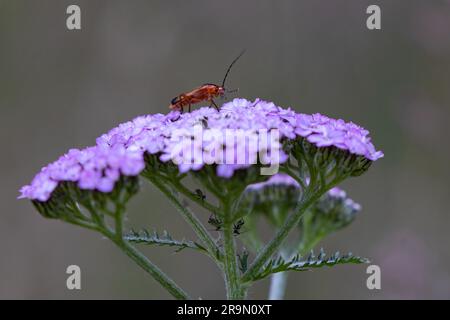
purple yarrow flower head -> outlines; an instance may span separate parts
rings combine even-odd
[[[314,228],[318,232],[326,234],[336,231],[343,228],[353,222],[357,215],[362,210],[361,205],[357,203],[347,196],[346,192],[338,187],[334,187],[327,192],[318,202],[313,205],[310,213],[312,216],[309,228]]]
[[[333,201],[337,203],[340,203],[345,208],[344,210],[353,212],[351,213],[353,214],[360,211],[361,211],[362,208],[360,204],[355,202],[351,198],[347,197],[347,193],[343,190],[338,187],[334,187],[327,192],[327,196]]]
[[[294,178],[287,174],[283,173],[279,173],[272,176],[268,179],[266,181],[252,184],[248,185],[246,188],[247,191],[260,191],[266,188],[271,187],[292,187],[296,189],[301,189],[300,185]],[[327,191],[327,196],[337,199],[343,200],[348,199],[346,192],[338,187],[334,187]],[[309,179],[306,179],[306,184],[309,184]]]
[[[328,191],[328,195],[335,198],[339,198],[342,199],[346,197],[346,192],[343,190],[337,187],[334,187]]]
[[[295,179],[288,175],[286,174],[280,173],[272,176],[268,179],[266,181],[248,185],[246,189],[249,190],[259,191],[262,190],[267,187],[272,186],[290,186],[296,188],[300,188],[299,184]]]
[[[242,212],[253,212],[249,217],[249,219],[255,219],[259,216],[254,214],[262,214],[271,223],[276,226],[281,226],[284,222],[287,215],[294,209],[298,202],[301,190],[297,181],[287,174],[279,173],[272,176],[264,182],[260,182],[248,185],[245,189],[241,203]]]
[[[51,194],[58,185],[58,181],[52,180],[50,177],[49,171],[47,167],[43,167],[39,173],[35,176],[30,185],[23,186],[20,190],[20,194],[19,199],[26,198],[34,200],[42,201],[43,202],[49,199]]]
[[[271,176],[267,181],[248,185],[245,191],[245,199],[243,204],[255,212],[263,214],[270,222],[277,226],[281,226],[284,222],[289,212],[295,208],[298,203],[300,194],[302,190],[300,185],[292,176],[282,173]],[[308,214],[312,214],[313,218],[311,220],[314,228],[325,228],[328,233],[349,224],[352,220],[353,221],[357,213],[361,210],[361,206],[348,197],[345,191],[337,187],[334,187],[324,194],[319,201],[313,204]]]
[[[357,213],[361,211],[361,205],[357,203],[347,196],[346,192],[338,187],[334,187],[327,191],[318,202],[314,204],[311,210],[315,216],[313,221],[316,225],[315,228],[327,228],[330,232],[341,228],[347,225],[355,219]],[[297,181],[287,174],[280,173],[272,176],[267,181],[248,185],[245,192],[260,194],[256,202],[266,201],[266,207],[258,205],[263,209],[259,211],[267,214],[269,211],[273,215],[281,210],[267,210],[267,205],[272,206],[278,206],[285,209],[291,209],[297,204],[299,192],[294,193],[292,189],[302,189]],[[268,217],[274,221],[279,220],[279,223],[282,223],[284,218],[280,220],[275,217]],[[277,199],[281,200],[277,205]],[[290,206],[286,205],[289,203],[293,204]]]
[[[363,128],[351,122],[347,123],[341,119],[336,120],[320,114],[307,115],[303,114],[297,114],[295,133],[305,138],[311,143],[319,147],[333,146],[343,150],[348,150],[351,154],[360,155],[374,162],[385,155],[380,151],[376,151],[369,136],[369,132]]]
[[[291,109],[284,109],[272,103],[257,99],[253,102],[245,99],[235,99],[221,106],[220,111],[206,107],[200,108],[189,113],[171,112],[167,114],[158,114],[141,116],[120,125],[97,139],[96,146],[80,150],[71,150],[55,162],[43,168],[33,180],[31,184],[22,188],[20,197],[42,201],[46,201],[60,182],[70,181],[75,183],[82,189],[110,192],[121,175],[132,176],[140,174],[145,166],[144,153],[154,155],[162,162],[172,162],[178,166],[180,172],[201,170],[204,166],[215,165],[217,176],[224,178],[231,178],[237,170],[245,169],[259,162],[263,165],[282,164],[288,160],[289,155],[283,147],[284,141],[303,138],[319,148],[337,148],[373,161],[384,155],[372,145],[368,132],[355,124],[333,119],[319,114],[310,115],[298,114]]]
[[[33,180],[31,184],[22,188],[20,198],[27,198],[40,201],[47,201],[52,193],[60,182],[76,182],[80,189],[89,190],[96,190],[107,193],[112,191],[116,182],[118,181],[121,175],[132,176],[138,175],[145,167],[142,152],[138,151],[130,151],[118,145],[111,148],[103,146],[90,147],[82,150],[74,149],[71,150],[56,161],[43,168]]]

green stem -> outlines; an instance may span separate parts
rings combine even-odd
[[[321,190],[306,198],[306,200],[302,201],[297,209],[294,213],[290,215],[284,224],[277,233],[274,237],[259,253],[243,277],[242,280],[246,282],[251,280],[254,274],[256,274],[260,269],[267,261],[277,250],[282,244],[289,234],[292,229],[297,226],[302,216],[309,207],[312,204],[318,200],[322,196],[325,191]]]
[[[127,241],[123,241],[123,239],[118,239],[117,235],[112,233],[108,231],[103,231],[103,234],[111,240],[129,257],[134,261],[143,269],[148,273],[166,289],[173,297],[177,299],[182,300],[190,299],[187,293],[182,289],[170,278],[155,265],[151,261],[135,248],[128,243]]]
[[[95,221],[93,222],[88,222],[71,219],[66,221],[91,230],[99,232],[109,239],[115,244],[134,261],[158,282],[176,299],[189,299],[187,293],[183,290],[169,277],[140,252],[123,239],[122,235],[123,225],[123,216],[125,211],[123,206],[119,206],[116,208],[115,219],[115,227],[114,231],[106,225],[98,213],[93,211],[93,208],[89,208]]]
[[[190,299],[186,292],[179,287],[174,281],[163,272],[138,250],[129,243],[123,239],[123,222],[125,211],[125,207],[120,203],[116,201],[115,218],[115,232],[112,232],[109,227],[105,226],[101,227],[101,232],[110,239],[129,257],[148,273],[158,282],[175,298],[181,300]]]
[[[203,242],[211,257],[220,265],[221,253],[214,240],[201,222],[189,208],[185,206],[179,201],[177,196],[162,183],[161,182],[151,178],[148,179],[168,198],[190,226],[191,226],[201,241]]]
[[[123,237],[123,221],[125,210],[125,209],[121,204],[116,202],[115,224],[115,234],[117,241],[122,242],[124,242]]]
[[[233,234],[233,224],[232,215],[227,204],[224,204],[224,221],[223,225],[224,245],[224,268],[226,285],[227,295],[227,299],[232,300],[240,300],[245,298],[245,289],[242,285],[240,279],[238,268],[235,240]]]
[[[65,219],[63,218],[62,220],[68,223],[82,227],[93,231],[100,231],[98,225],[94,223],[81,220],[77,219]]]
[[[289,168],[285,166],[280,168],[280,171],[285,173],[292,177],[297,182],[298,182],[301,188],[301,190],[305,190],[307,187],[304,181],[289,169]]]
[[[240,277],[238,271],[237,259],[232,227],[226,226],[224,224],[224,266],[225,276],[227,295],[227,299],[232,300],[237,300],[245,298],[245,291],[242,287],[240,283]]]
[[[173,186],[184,195],[196,203],[200,206],[209,211],[209,212],[214,214],[217,213],[218,209],[217,207],[211,204],[205,200],[200,199],[181,183],[178,181],[174,182],[172,182]]]

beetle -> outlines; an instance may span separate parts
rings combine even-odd
[[[215,98],[224,96],[225,92],[230,93],[238,91],[236,90],[232,90],[230,91],[225,88],[225,82],[230,71],[232,67],[243,54],[244,54],[245,50],[243,50],[233,61],[228,68],[226,72],[221,85],[220,86],[215,84],[207,83],[189,92],[183,93],[179,95],[172,99],[169,108],[173,110],[178,110],[183,112],[185,106],[188,106],[189,113],[191,110],[191,105],[204,101],[210,101],[210,106],[208,107],[214,106],[218,110],[220,109],[214,101]]]

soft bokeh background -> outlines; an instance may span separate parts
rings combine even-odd
[[[122,1],[0,0],[0,136],[3,142],[0,161],[0,298],[169,298],[163,289],[106,240],[91,232],[58,222],[43,219],[27,201],[16,200],[20,186],[27,183],[40,168],[72,147],[93,145],[96,137],[121,122],[145,113],[166,112],[170,97],[205,82],[219,82],[229,62],[245,47],[248,51],[232,71],[228,85],[240,88],[239,96],[251,98],[259,97],[308,113],[319,112],[357,122],[371,130],[375,145],[385,151],[386,157],[375,164],[368,173],[344,184],[352,197],[363,205],[364,210],[355,223],[322,244],[329,250],[347,250],[369,257],[382,268],[382,291],[367,290],[365,266],[344,266],[291,275],[287,295],[290,299],[309,298],[450,298],[449,163],[448,123],[450,112],[450,1],[364,1],[360,0],[334,1]],[[216,267],[205,258],[189,252],[174,254],[169,249],[151,248],[145,253],[193,295],[211,298],[224,298],[223,284]],[[175,235],[191,237],[186,225],[160,194],[147,185],[130,207],[130,225],[143,225],[161,230],[167,228]],[[82,8],[82,31],[68,31],[65,26],[66,7],[74,2]],[[65,268],[75,263],[82,268],[82,291],[67,291]],[[382,10],[382,31],[368,31],[365,25],[368,4],[379,4]],[[264,282],[250,290],[250,298],[265,298],[268,284]]]

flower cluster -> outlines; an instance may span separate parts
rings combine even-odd
[[[138,175],[145,168],[144,153],[155,155],[163,162],[171,161],[177,165],[180,172],[199,170],[206,165],[217,164],[216,172],[218,176],[226,178],[233,176],[235,170],[248,167],[256,163],[256,158],[263,164],[283,163],[289,158],[283,149],[283,141],[302,138],[319,148],[337,148],[373,161],[383,156],[382,152],[376,150],[370,140],[368,131],[352,123],[334,119],[318,114],[311,115],[299,114],[290,109],[284,109],[272,103],[257,99],[252,102],[245,99],[236,99],[224,104],[219,112],[212,108],[204,107],[188,113],[173,111],[165,115],[159,114],[142,116],[120,125],[97,139],[96,146],[80,150],[71,150],[55,162],[43,168],[30,185],[22,187],[20,197],[46,202],[60,182],[67,181],[76,182],[80,189],[97,190],[103,192],[110,192],[121,175],[130,176]],[[225,130],[232,132],[231,137],[226,138]],[[274,130],[279,136],[271,135]],[[242,155],[244,160],[236,161]],[[266,141],[263,146],[260,141]]]
[[[367,130],[351,122],[347,123],[341,119],[336,120],[320,114],[307,115],[305,114],[300,114],[296,116],[296,126],[295,133],[305,138],[311,143],[319,147],[323,147],[334,146],[340,149],[349,151],[350,153],[363,156],[372,161],[374,161],[384,156],[381,151],[376,151],[372,143]]]
[[[304,188],[293,178],[289,174],[280,173],[273,176],[266,181],[249,185],[245,190],[243,199],[241,203],[242,209],[248,213],[244,218],[247,231],[243,237],[247,247],[254,252],[260,252],[263,241],[256,227],[261,218],[265,220],[276,229],[284,228],[287,218],[298,211],[298,204],[302,202],[302,192],[311,185],[308,178]],[[297,231],[296,236],[282,246],[281,252],[295,255],[298,254],[305,255],[328,235],[341,229],[353,222],[361,210],[361,206],[348,197],[345,191],[337,187],[333,187],[325,193],[305,211],[298,223],[295,227]]]
[[[296,205],[298,202],[301,190],[300,185],[290,175],[279,173],[272,176],[267,180],[263,182],[254,183],[247,186],[244,192],[241,204],[243,212],[252,212],[250,219],[251,218],[256,218],[255,214],[263,214],[272,223],[278,227],[282,224],[286,217]]]
[[[310,223],[317,229],[321,228],[325,234],[341,229],[350,224],[361,210],[361,205],[357,203],[347,196],[346,191],[336,187],[329,190],[311,209],[311,219]]]
[[[261,192],[267,189],[274,188],[286,188],[299,189],[301,188],[298,182],[293,178],[286,174],[280,173],[272,176],[266,181],[249,185],[247,186],[246,191],[247,193],[252,192]],[[346,192],[338,187],[333,187],[324,195],[323,200],[325,198],[334,202],[342,202],[347,207],[353,211],[361,211],[361,206],[353,201],[352,199],[348,198]],[[298,202],[295,198],[294,204]],[[308,178],[306,182],[308,182]]]
[[[21,192],[21,198],[27,198],[40,201],[47,201],[59,182],[77,182],[79,188],[86,190],[96,190],[107,193],[112,191],[116,182],[120,179],[121,175],[130,176],[136,176],[144,169],[145,165],[143,158],[142,152],[127,150],[123,147],[117,146],[111,148],[107,148],[100,146],[86,148],[82,150],[72,149],[56,161],[43,168],[36,176],[30,185],[22,187]]]
[[[245,191],[247,204],[252,206],[254,211],[262,213],[268,217],[270,221],[276,225],[281,224],[285,219],[287,214],[294,209],[299,200],[301,188],[297,181],[287,174],[280,173],[272,176],[267,181],[248,185]],[[329,230],[330,224],[337,228],[341,228],[353,221],[357,213],[361,210],[361,206],[348,197],[345,191],[337,187],[333,187],[324,194],[312,207],[310,211],[314,213],[314,220],[315,228],[326,226]]]
[[[269,187],[277,186],[282,187],[292,187],[296,189],[300,188],[300,186],[297,181],[290,176],[286,174],[276,174],[272,176],[266,181],[249,185],[246,189],[248,191],[260,191],[265,189]]]
[[[305,214],[299,226],[303,243],[313,243],[323,238],[332,233],[342,229],[352,223],[355,219],[357,215],[361,210],[361,205],[357,203],[347,196],[347,193],[341,189],[336,187],[331,189],[321,197],[321,199],[311,206],[309,210]]]

